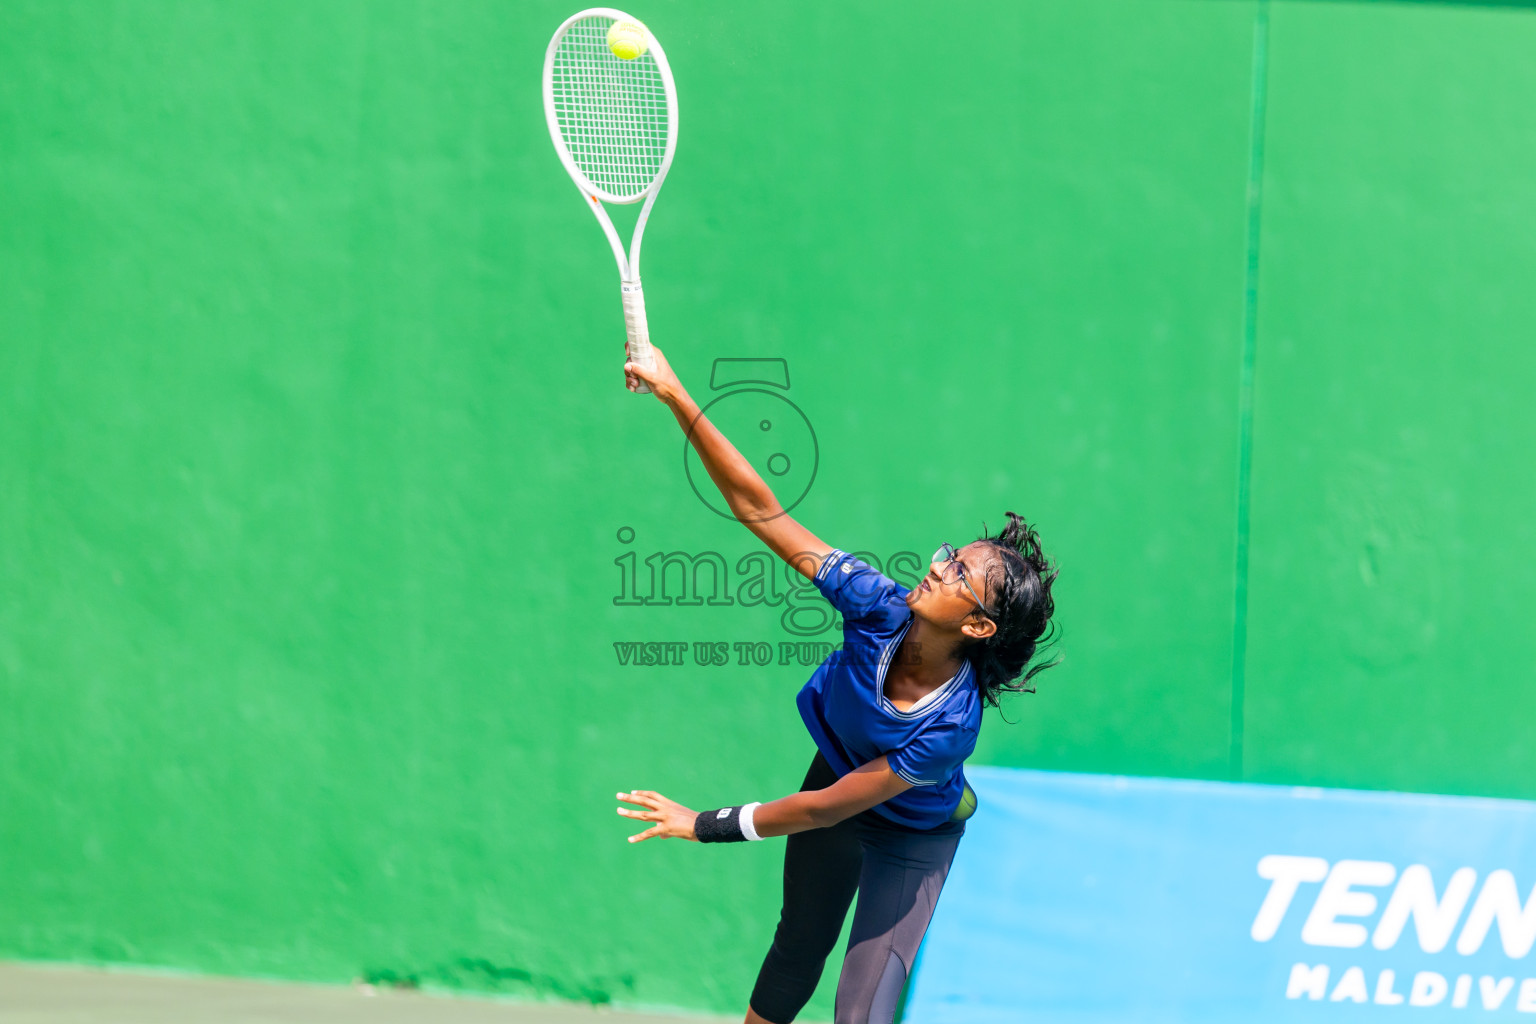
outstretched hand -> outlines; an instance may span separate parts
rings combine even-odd
[[[638,386],[638,382],[643,380],[649,386],[658,399],[669,405],[677,397],[684,393],[684,389],[665,356],[659,348],[652,345],[655,361],[654,369],[647,370],[632,362],[625,361],[624,368],[626,376],[626,387],[633,392]]]
[[[651,838],[679,838],[697,842],[694,826],[697,813],[653,791],[633,791],[615,794],[618,800],[641,806],[646,810],[634,810],[622,807],[616,809],[619,815],[643,821],[656,822],[649,829],[630,837],[628,841],[632,843]]]

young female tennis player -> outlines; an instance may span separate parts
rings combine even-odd
[[[974,802],[961,767],[974,748],[985,704],[996,705],[1001,692],[1033,690],[1029,679],[1052,662],[1029,667],[1054,612],[1051,588],[1057,572],[1045,559],[1035,532],[1011,511],[1006,529],[957,549],[942,543],[921,583],[910,591],[840,549],[830,547],[784,512],[769,487],[688,395],[658,348],[654,371],[624,366],[631,391],[642,378],[673,413],[738,520],[817,587],[844,618],[843,647],[820,665],[799,693],[796,704],[818,750],[798,794],[697,813],[654,791],[619,792],[619,814],[652,824],[629,841],[661,837],[724,843],[787,835],[781,919],[751,995],[747,1023],[790,1024],[812,995],[857,890],[858,902],[836,996],[836,1024],[890,1024]]]

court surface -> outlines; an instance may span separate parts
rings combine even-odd
[[[172,977],[66,967],[0,964],[0,1021],[4,1024],[317,1024],[573,1024],[709,1024],[726,1018],[638,1014],[580,1007],[515,1004],[485,1000],[448,998],[360,986],[326,987],[233,979]]]

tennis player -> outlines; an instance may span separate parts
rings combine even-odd
[[[857,891],[858,902],[836,995],[835,1024],[890,1024],[975,801],[961,768],[974,749],[985,705],[996,706],[1001,692],[1034,690],[1030,678],[1055,662],[1030,664],[1054,614],[1051,587],[1057,572],[1044,558],[1036,532],[1011,511],[1002,533],[955,548],[944,542],[918,586],[908,590],[843,550],[832,548],[784,512],[767,483],[706,417],[681,384],[659,348],[653,371],[625,364],[630,388],[641,378],[672,412],[738,520],[818,588],[844,618],[843,645],[820,665],[800,691],[796,703],[817,749],[800,791],[780,799],[696,812],[654,791],[619,792],[619,814],[652,824],[629,841],[666,837],[709,843],[786,837],[781,919],[751,995],[747,1023],[790,1024],[811,997]]]

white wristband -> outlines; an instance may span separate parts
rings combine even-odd
[[[758,841],[764,838],[756,833],[753,819],[755,809],[760,806],[761,802],[754,802],[743,806],[738,815],[738,824],[742,833],[748,841]]]

